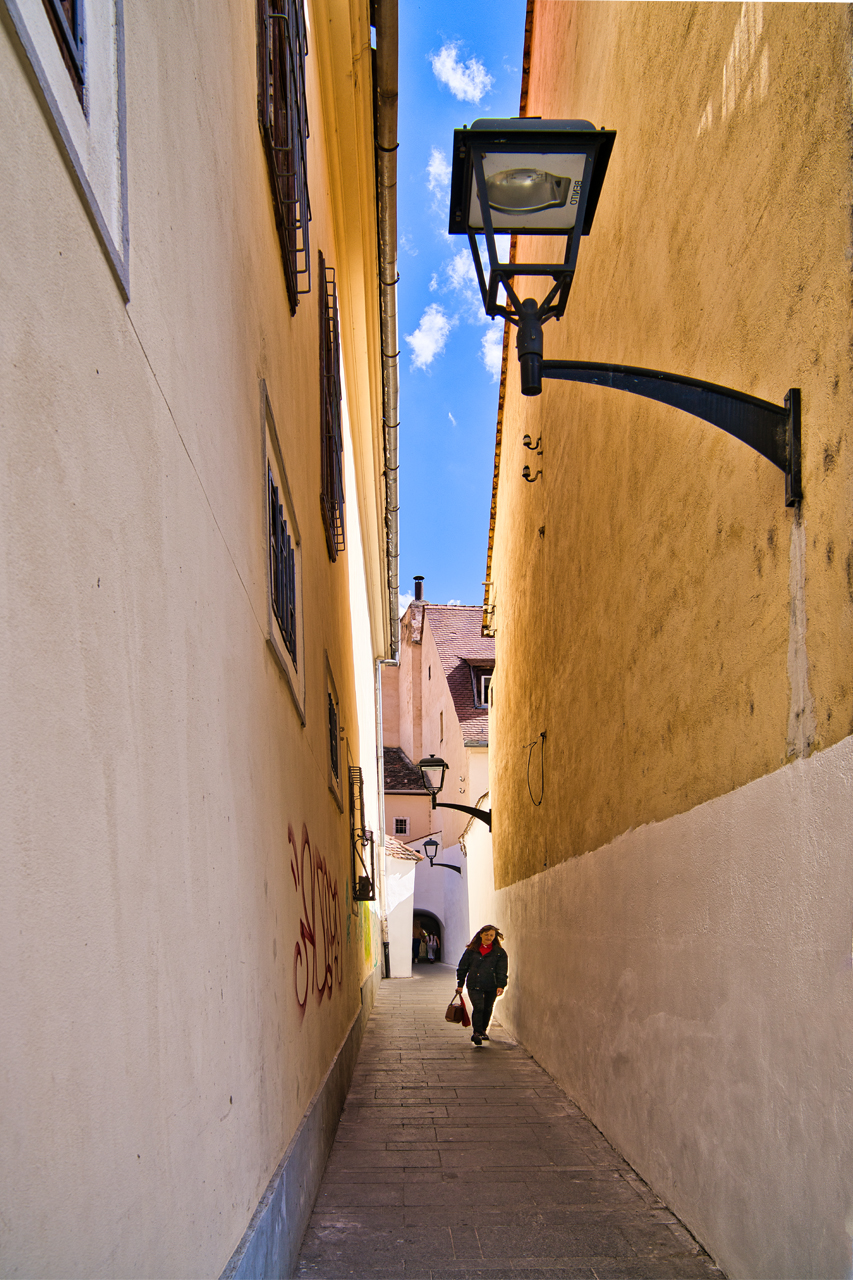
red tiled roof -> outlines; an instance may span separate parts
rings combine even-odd
[[[466,745],[488,745],[488,709],[475,705],[471,667],[492,668],[495,661],[495,638],[482,636],[482,608],[478,606],[444,606],[425,604],[425,611],[441,660]]]
[[[401,860],[419,862],[425,860],[425,855],[421,852],[409,846],[386,833],[385,840],[385,849],[386,855]]]
[[[385,791],[390,793],[427,795],[418,768],[399,747],[383,747],[384,763],[384,783]]]

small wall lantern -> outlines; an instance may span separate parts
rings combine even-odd
[[[422,848],[428,859],[432,869],[435,866],[442,867],[453,870],[461,875],[461,868],[453,864],[448,864],[435,861],[440,848],[439,842],[433,837],[429,837],[422,841]]]
[[[432,809],[440,807],[461,811],[486,823],[491,831],[491,811],[486,811],[463,805],[443,802],[438,804],[435,797],[441,791],[448,766],[447,762],[433,754],[418,761],[418,765],[425,790],[431,795]]]

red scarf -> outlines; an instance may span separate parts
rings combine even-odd
[[[493,945],[492,943],[487,947],[481,944],[479,947],[480,954],[485,956],[491,952]]]

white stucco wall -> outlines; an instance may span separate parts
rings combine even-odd
[[[486,923],[493,923],[502,929],[502,924],[497,915],[498,908],[495,892],[491,833],[485,823],[475,819],[471,823],[465,835],[465,845],[467,852],[467,872],[469,913],[468,932],[469,938]],[[487,793],[481,808],[490,809],[490,799]]]
[[[412,962],[412,929],[416,863],[385,856],[387,914],[390,969],[390,978],[407,978],[411,976]]]
[[[853,911],[853,737],[841,744],[660,824],[649,825],[497,893],[495,911],[506,933],[511,978],[500,1016],[704,1243],[730,1277],[846,1277],[850,1274],[853,1213],[853,964],[850,959]]]

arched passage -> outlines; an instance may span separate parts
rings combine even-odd
[[[443,947],[443,925],[439,918],[432,912],[415,908],[413,915],[413,923],[420,922],[427,934],[438,939],[438,944],[435,951],[433,962],[440,962],[445,959],[442,953]],[[422,954],[425,948],[421,947],[421,962],[429,962],[429,956]]]

